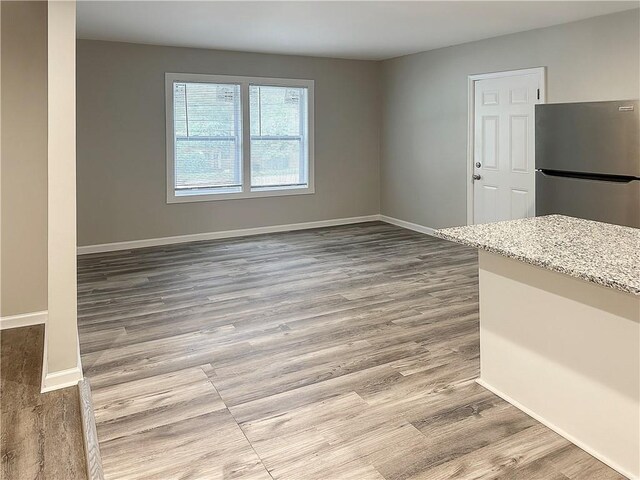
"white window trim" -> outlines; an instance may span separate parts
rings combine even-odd
[[[237,199],[311,194],[315,193],[314,170],[314,80],[219,75],[174,73],[165,73],[166,139],[166,171],[167,203],[185,203]],[[243,184],[241,192],[231,193],[180,195],[175,195],[175,171],[173,109],[173,82],[191,82],[229,84],[239,84],[241,92],[242,123],[242,170]],[[267,188],[263,190],[251,190],[250,139],[250,117],[249,86],[253,84],[263,86],[276,86],[307,89],[307,108],[308,182],[308,186],[304,188],[283,188],[271,190]]]

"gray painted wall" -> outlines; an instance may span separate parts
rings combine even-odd
[[[39,311],[47,309],[47,2],[8,2],[4,1],[0,3],[1,13],[1,131],[2,144],[1,149],[1,229],[2,233],[0,259],[1,269],[0,316],[8,316]]]
[[[380,63],[374,62],[244,53],[82,40],[77,43],[77,121],[78,245],[86,245],[358,216],[379,213],[379,95]],[[310,195],[174,204],[166,204],[165,171],[165,109],[164,72],[179,72],[315,79],[315,194]]]
[[[640,54],[640,10],[634,10],[573,23],[485,40],[383,61],[383,94],[381,138],[381,208],[384,215],[435,228],[466,224],[466,179],[468,75],[473,74],[541,66],[547,66],[547,102],[593,101],[636,98],[640,96],[639,60]]]

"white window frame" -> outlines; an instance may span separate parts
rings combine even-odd
[[[182,203],[251,198],[298,195],[315,193],[314,182],[314,80],[220,75],[176,73],[165,73],[166,137],[166,169],[167,203]],[[241,155],[242,169],[242,191],[230,193],[196,193],[189,195],[175,195],[175,154],[173,98],[173,86],[174,82],[188,82],[226,84],[233,84],[240,85],[240,96],[242,117],[241,121],[242,127]],[[307,139],[308,177],[307,187],[289,187],[279,188],[265,187],[251,190],[251,157],[250,112],[249,89],[251,85],[262,86],[274,86],[307,89]]]

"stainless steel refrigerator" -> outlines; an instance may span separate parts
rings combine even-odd
[[[536,215],[560,214],[640,228],[640,125],[638,100],[535,105]]]

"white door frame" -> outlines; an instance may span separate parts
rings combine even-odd
[[[530,74],[538,74],[540,78],[540,99],[539,103],[546,103],[546,66],[533,68],[468,75],[468,126],[466,184],[467,186],[467,225],[472,225],[474,222],[474,185],[472,179],[474,168],[474,152],[475,144],[474,133],[475,111],[475,82],[480,80]]]

